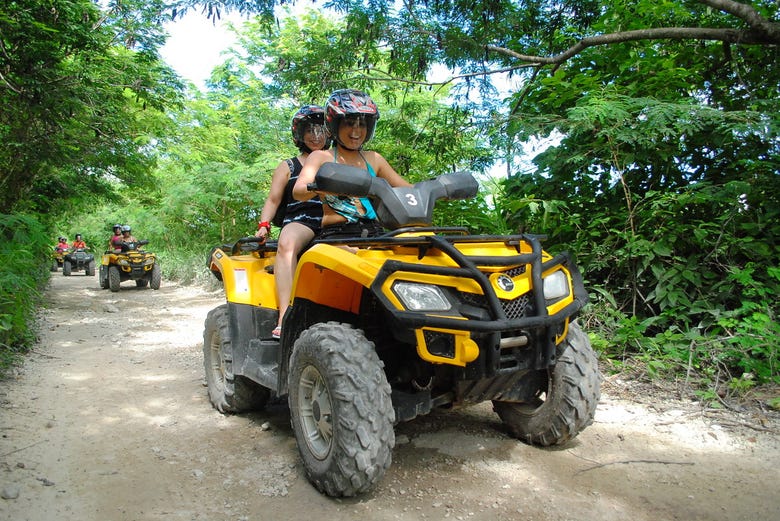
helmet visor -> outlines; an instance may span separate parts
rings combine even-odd
[[[326,128],[324,124],[309,124],[305,130],[305,135],[308,135],[316,139],[324,139],[327,135]]]
[[[359,114],[348,114],[343,117],[342,124],[352,128],[367,128],[369,123],[369,119],[365,115]]]

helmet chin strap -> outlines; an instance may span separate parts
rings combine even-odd
[[[336,142],[343,148],[350,151],[358,151],[362,150],[362,143],[360,147],[356,148],[352,148],[345,145],[340,139],[336,138]]]

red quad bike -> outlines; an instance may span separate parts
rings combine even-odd
[[[281,339],[271,338],[278,314],[272,274],[277,245],[251,237],[212,250],[207,266],[223,284],[227,302],[211,311],[204,324],[204,363],[210,401],[220,412],[237,413],[263,407],[272,398],[287,397],[293,430],[308,479],[321,491],[330,496],[352,496],[363,493],[380,481],[389,467],[395,442],[394,425],[441,408],[450,409],[489,401],[510,435],[531,444],[546,446],[568,442],[592,423],[601,391],[597,360],[586,334],[573,319],[588,300],[580,273],[567,254],[551,256],[542,249],[538,235],[472,235],[464,228],[430,226],[435,200],[473,198],[479,186],[470,173],[455,173],[397,189],[359,169],[331,163],[322,166],[316,177],[316,190],[370,198],[387,233],[378,237],[317,238],[299,258],[290,306],[284,317]]]

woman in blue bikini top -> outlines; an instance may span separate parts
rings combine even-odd
[[[360,168],[364,168],[373,176],[385,178],[391,186],[411,186],[389,164],[385,158],[375,151],[366,151],[361,147],[373,137],[379,112],[373,100],[364,92],[352,89],[345,89],[332,92],[325,107],[325,120],[327,128],[335,144],[333,152],[324,150],[314,151],[308,157],[293,189],[293,196],[298,200],[309,200],[318,194],[307,190],[307,185],[314,182],[316,172],[325,162],[334,162]],[[377,217],[368,198],[361,198],[320,194],[323,204],[323,233],[328,233],[328,227],[373,222]]]

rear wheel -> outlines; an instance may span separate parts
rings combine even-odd
[[[159,290],[161,283],[161,269],[159,264],[155,263],[152,269],[151,277],[150,282],[150,287],[154,290]]]
[[[109,287],[112,292],[118,292],[120,288],[121,280],[121,275],[118,267],[114,266],[110,266],[108,269],[108,279]]]
[[[147,286],[148,284],[148,280],[144,278],[142,279],[136,279],[135,282],[137,287],[139,288],[143,288]]]
[[[394,414],[391,399],[391,391],[381,362],[375,351],[373,343],[367,340],[362,332],[348,325],[331,322],[316,325],[303,332],[295,343],[290,362],[288,397],[292,426],[309,480],[321,491],[331,496],[352,496],[367,491],[381,479],[390,465],[395,441],[393,428]]]
[[[263,408],[270,397],[269,390],[242,376],[233,375],[233,353],[227,305],[222,305],[208,312],[205,324],[203,349],[205,373],[210,401],[216,409],[223,413],[230,412],[235,413]]]
[[[63,275],[66,276],[70,276],[71,274],[72,269],[71,262],[67,260],[66,259],[63,263]]]
[[[555,366],[544,379],[547,383],[547,388],[539,390],[534,398],[528,403],[521,403],[493,401],[494,409],[509,429],[511,435],[528,443],[544,446],[562,444],[574,438],[586,427],[592,423],[600,396],[600,376],[597,363],[597,357],[593,351],[588,338],[576,322],[571,322],[569,326],[568,334],[563,347],[563,351]]]

